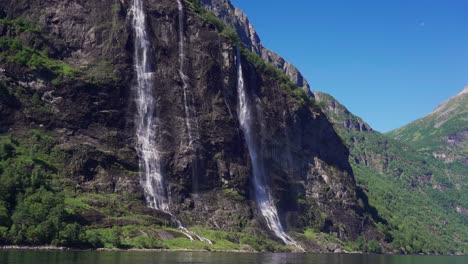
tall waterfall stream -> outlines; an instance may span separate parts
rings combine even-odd
[[[145,193],[145,197],[148,205],[151,208],[163,211],[171,215],[179,230],[185,234],[189,239],[193,241],[193,236],[197,237],[200,241],[206,242],[211,244],[211,241],[194,233],[186,228],[170,213],[167,192],[164,180],[161,171],[161,164],[160,155],[156,138],[157,126],[154,118],[156,102],[153,90],[154,85],[153,80],[153,74],[149,54],[150,46],[146,28],[146,20],[143,5],[143,0],[133,0],[131,11],[133,16],[132,23],[135,34],[134,50],[134,64],[136,75],[134,86],[136,98],[136,106],[137,110],[136,119],[137,148],[140,159],[140,166],[144,173],[141,182]],[[188,87],[186,77],[183,73],[183,60],[184,54],[181,54],[181,67],[180,71],[184,84],[185,107],[187,112],[187,100],[186,96]],[[182,7],[180,0],[178,1],[180,11]],[[189,137],[191,137],[190,127],[188,125]],[[183,45],[180,51],[183,52]]]
[[[237,47],[237,67],[238,79],[237,83],[238,101],[238,116],[242,132],[243,132],[245,140],[247,144],[252,164],[253,182],[257,205],[266,221],[269,228],[273,231],[276,236],[282,240],[285,244],[294,246],[303,251],[305,250],[285,232],[279,218],[278,212],[273,200],[270,189],[267,183],[263,161],[259,155],[258,146],[254,140],[253,129],[254,122],[252,110],[254,106],[250,104],[246,93],[243,75],[242,66],[239,49]]]
[[[178,7],[179,11],[179,19],[178,23],[179,27],[179,74],[183,84],[184,107],[185,113],[185,117],[186,127],[188,135],[189,141],[189,146],[193,147],[194,141],[198,139],[198,124],[196,121],[196,116],[192,114],[193,110],[192,101],[192,97],[189,88],[189,79],[185,72],[185,48],[184,25],[184,11],[182,3],[182,0],[177,0]]]

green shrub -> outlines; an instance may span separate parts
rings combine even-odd
[[[42,131],[33,130],[22,135],[20,141],[16,140],[10,136],[0,136],[0,215],[0,225],[3,231],[1,240],[16,244],[40,245],[51,244],[70,246],[82,245],[80,234],[79,225],[73,222],[73,216],[67,213],[65,209],[64,195],[52,187],[51,180],[55,172],[56,153],[53,149],[53,138]]]
[[[305,91],[301,88],[297,88],[293,90],[292,91],[292,95],[299,103],[304,104],[308,102],[309,100],[309,99]]]
[[[8,228],[3,226],[0,226],[0,245],[2,244],[6,244],[8,240]]]
[[[42,103],[41,97],[39,93],[40,92],[35,91],[37,92],[34,92],[31,102],[32,102],[34,106],[40,106]]]
[[[1,200],[0,201],[0,226],[8,226],[10,221],[9,216],[8,207],[6,202]],[[0,189],[0,191],[4,191],[2,190]]]
[[[221,32],[227,27],[224,22],[219,19],[215,14],[211,12],[205,11],[200,14],[200,16],[203,20],[209,24],[214,25],[219,32]]]
[[[126,242],[129,246],[133,248],[146,249],[151,249],[164,248],[166,247],[163,242],[151,237],[139,236],[137,236],[137,237],[129,239]]]
[[[86,236],[82,229],[82,227],[77,223],[70,223],[72,224],[67,224],[60,230],[58,234],[58,238],[54,241],[52,243],[59,246],[74,247],[82,247],[86,245],[87,243]]]
[[[1,37],[0,40],[0,50],[1,52],[10,51],[18,51],[22,50],[22,44],[16,39],[8,37]]]
[[[227,25],[214,14],[213,12],[205,10],[202,6],[199,0],[185,0],[189,10],[197,15],[208,24],[213,25],[220,34],[226,37],[235,45],[240,45],[240,39],[237,33],[234,29]]]
[[[121,6],[119,2],[117,2],[113,4],[112,7],[112,14],[114,15],[118,14],[121,10]]]
[[[10,32],[14,32],[16,36],[6,36],[0,37],[0,61],[6,61],[16,63],[24,66],[28,66],[36,70],[45,70],[57,75],[60,75],[69,77],[73,77],[80,72],[63,61],[56,60],[49,58],[46,50],[38,50],[35,48],[26,46],[16,37],[25,32],[32,32],[35,36],[35,40],[42,39],[40,32],[31,22],[23,18],[17,18],[12,20],[7,18],[0,19],[0,25],[7,26]]]
[[[244,201],[245,199],[245,197],[240,194],[235,190],[231,189],[223,189],[224,194],[229,198],[235,201]]]
[[[379,242],[375,240],[371,240],[366,243],[363,249],[364,252],[371,253],[382,253],[382,250]]]
[[[40,189],[20,200],[13,214],[12,219],[13,224],[9,234],[12,237],[15,244],[24,244],[39,245],[50,244],[58,234],[65,217],[64,204],[64,199],[62,195],[54,193],[45,189],[43,186]]]
[[[13,146],[9,143],[0,143],[0,161],[8,159],[14,156],[14,152],[15,150]]]
[[[113,64],[111,62],[107,61],[100,61],[99,63],[91,65],[84,71],[85,75],[85,78],[89,81],[93,83],[100,84],[113,83],[118,82],[119,78],[115,73],[115,69]]]
[[[85,236],[87,241],[95,248],[105,247],[106,248],[123,248],[124,244],[122,242],[122,231],[121,227],[115,226],[114,227],[105,229],[95,229],[87,230]]]
[[[195,13],[203,13],[201,12],[205,11],[201,4],[199,0],[185,0],[185,2],[187,5],[188,10],[189,10]]]
[[[382,249],[380,244],[379,241],[375,240],[366,241],[363,237],[359,237],[354,241],[350,241],[345,244],[345,249],[348,251],[359,251],[367,253],[375,253],[377,254],[382,253]]]
[[[237,33],[233,28],[226,26],[222,32],[220,33],[229,39],[230,39],[231,43],[238,46],[241,42],[240,43],[240,39]]]
[[[283,71],[277,68],[273,65],[264,61],[259,55],[242,47],[240,51],[242,56],[250,63],[255,67],[255,69],[267,77],[273,82],[277,83],[280,88],[284,91],[289,93],[293,99],[302,105],[306,105],[312,107],[319,107],[315,103],[315,101],[306,94],[303,87],[297,87]]]
[[[35,25],[25,18],[20,17],[15,19],[4,18],[0,19],[0,26],[5,26],[9,28],[7,29],[13,30],[16,34],[24,32],[33,32],[38,34],[39,30]]]
[[[100,232],[99,232],[96,230],[86,230],[85,234],[85,238],[88,243],[94,248],[102,248],[104,247],[104,243],[102,242]]]

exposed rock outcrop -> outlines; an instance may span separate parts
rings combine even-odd
[[[201,0],[201,2],[206,8],[214,13],[227,24],[236,30],[243,44],[250,50],[258,54],[267,62],[272,64],[279,69],[283,70],[291,79],[297,87],[302,87],[307,94],[313,97],[309,84],[300,71],[293,65],[276,53],[263,46],[260,39],[253,26],[244,12],[238,8],[234,7],[229,0]]]
[[[23,17],[36,22],[40,32],[45,37],[38,42],[37,35],[24,32],[14,36],[25,45],[48,50],[49,58],[68,64],[79,72],[74,76],[63,76],[8,62],[1,63],[0,77],[12,99],[0,98],[0,108],[2,132],[12,134],[29,129],[43,129],[55,135],[56,144],[65,155],[60,174],[65,179],[63,188],[71,188],[76,193],[120,194],[134,197],[143,203],[143,191],[139,183],[139,164],[137,155],[134,116],[135,107],[132,89],[133,71],[133,36],[128,12],[130,0],[59,1],[0,0],[0,7],[8,18]],[[266,226],[251,197],[251,167],[249,155],[237,118],[237,82],[235,48],[229,39],[216,32],[213,26],[192,13],[187,13],[184,28],[186,40],[186,63],[195,114],[198,122],[200,138],[196,148],[187,147],[188,137],[185,127],[182,81],[178,72],[178,12],[176,2],[172,0],[144,1],[154,64],[154,90],[156,104],[157,132],[164,177],[167,184],[171,210],[183,223],[217,229],[266,233]],[[311,226],[345,240],[354,239],[362,235],[372,237],[378,236],[359,201],[352,169],[348,161],[348,151],[326,117],[318,107],[298,102],[274,80],[254,67],[247,59],[242,57],[247,90],[250,98],[257,106],[257,135],[279,211],[288,230],[299,230]],[[307,83],[294,67],[275,54],[262,47],[253,28],[239,10],[231,8],[221,9],[217,4],[211,3],[211,9],[219,13],[228,12],[224,20],[231,25],[238,23],[239,30],[249,28],[240,36],[251,49],[284,70],[300,86],[309,90]],[[2,34],[13,36],[13,31]]]
[[[351,130],[367,132],[374,132],[370,125],[365,122],[360,118],[354,115],[345,107],[332,97],[330,95],[319,92],[314,92],[314,96],[319,103],[320,101],[325,111],[333,123],[340,123],[346,128]]]

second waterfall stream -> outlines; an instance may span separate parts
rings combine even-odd
[[[196,118],[192,113],[193,110],[191,94],[189,88],[189,79],[185,72],[185,48],[184,25],[184,11],[183,7],[182,0],[177,0],[179,15],[178,23],[179,25],[179,74],[182,81],[183,87],[183,93],[185,116],[185,120],[186,126],[189,142],[189,146],[193,147],[193,143],[197,140],[198,136],[198,132]]]
[[[178,225],[178,229],[186,235],[192,241],[194,236],[201,241],[211,244],[211,241],[192,232],[186,228],[170,213],[169,204],[166,187],[163,176],[161,172],[161,166],[160,153],[158,149],[157,138],[157,125],[155,118],[156,97],[154,93],[154,74],[150,59],[150,44],[146,28],[146,21],[143,4],[143,0],[133,0],[131,9],[132,19],[132,25],[135,33],[134,46],[134,65],[136,76],[133,89],[135,92],[137,113],[135,118],[137,141],[137,148],[140,160],[140,166],[144,174],[141,180],[148,206],[154,209],[166,212],[172,216],[174,222]],[[179,0],[179,8],[183,8]],[[184,89],[186,89],[185,84],[184,80]]]
[[[252,164],[253,182],[255,193],[256,203],[266,221],[269,228],[273,231],[276,236],[282,240],[285,244],[293,246],[303,251],[305,250],[285,232],[279,218],[278,212],[273,200],[270,189],[267,184],[264,165],[259,153],[258,146],[255,141],[253,132],[254,118],[252,110],[255,106],[250,103],[247,96],[244,82],[241,58],[239,48],[237,48],[237,82],[238,104],[238,116],[242,132],[246,141]]]

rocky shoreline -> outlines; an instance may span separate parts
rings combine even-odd
[[[76,249],[67,248],[67,247],[46,246],[22,246],[10,245],[6,245],[4,246],[0,246],[0,251],[12,250],[23,251],[71,251]]]
[[[9,245],[1,246],[0,244],[0,251],[63,251],[61,252],[67,251],[84,252],[84,251],[107,252],[207,252],[230,253],[246,253],[251,254],[266,253],[264,252],[253,251],[243,250],[214,250],[192,249],[126,249],[111,249],[107,248],[87,249],[70,248],[66,247],[48,246],[21,246]],[[316,254],[368,254],[361,252],[350,252],[344,251],[339,253],[333,252],[287,252],[295,255],[296,253],[305,254],[309,253]],[[416,255],[435,256],[468,256],[465,254],[453,254],[449,255],[427,254],[418,254]],[[381,255],[406,255],[389,252],[387,252]],[[274,252],[268,252],[271,253],[276,253]]]
[[[255,251],[241,250],[214,250],[192,249],[132,249],[110,249],[106,248],[88,249],[70,248],[66,247],[48,246],[24,246],[8,245],[0,246],[0,251],[85,251],[108,252],[214,252],[247,253],[260,253]]]

